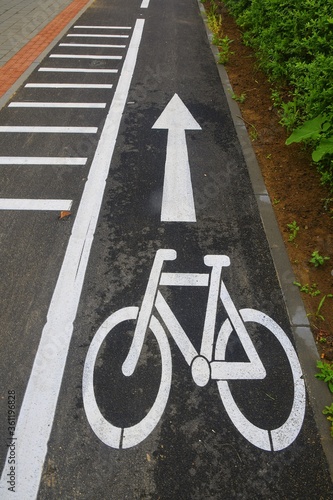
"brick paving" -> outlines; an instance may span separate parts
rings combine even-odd
[[[54,39],[90,0],[58,0],[47,2],[32,0],[11,0],[10,4],[7,0],[0,0],[0,63],[4,63],[0,68],[0,97],[4,95]]]

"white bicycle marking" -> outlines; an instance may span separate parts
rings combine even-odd
[[[101,205],[109,169],[136,62],[142,36],[145,21],[139,18],[136,22],[113,99],[103,127],[73,226],[67,249],[50,305],[47,317],[47,322],[43,330],[31,374],[20,410],[15,433],[15,437],[20,444],[17,449],[17,461],[20,465],[19,478],[16,493],[7,491],[8,454],[6,460],[6,464],[1,477],[2,499],[34,499],[37,495],[60,389],[73,330],[73,324],[76,314]]]
[[[141,308],[131,307],[120,309],[105,320],[93,338],[86,357],[83,376],[83,401],[88,420],[94,432],[106,445],[116,448],[123,448],[137,445],[150,434],[159,422],[167,403],[172,377],[172,370],[170,348],[167,335],[160,323],[152,313],[155,306],[166,328],[180,350],[186,362],[191,368],[193,380],[198,386],[203,387],[211,380],[216,380],[221,400],[232,422],[245,439],[258,448],[269,451],[279,451],[291,445],[297,437],[302,427],[305,413],[305,387],[299,362],[295,351],[289,339],[279,325],[264,313],[250,309],[243,309],[238,312],[230,296],[222,279],[222,268],[230,265],[230,259],[226,256],[210,255],[204,258],[205,265],[212,268],[210,274],[174,273],[161,272],[164,261],[176,259],[176,251],[170,249],[157,251],[152,268]],[[140,357],[148,326],[156,337],[161,353],[161,367],[162,373],[160,389],[152,408],[138,424],[125,428],[117,427],[103,417],[97,404],[94,392],[94,371],[100,349],[107,336],[113,334],[113,329],[124,321],[129,320],[136,320],[133,339],[126,358],[122,366],[122,374],[127,377],[132,376]],[[289,416],[282,426],[275,429],[262,429],[246,418],[237,405],[232,395],[228,380],[260,380],[266,377],[266,371],[246,327],[247,322],[255,322],[265,329],[260,342],[265,342],[265,332],[275,336],[288,360],[292,372],[293,398]],[[200,353],[197,352],[158,288],[160,286],[208,286],[209,290]],[[226,361],[226,352],[230,336],[234,331],[248,358],[248,362]],[[220,298],[228,317],[223,323],[215,341],[214,337],[218,302]]]

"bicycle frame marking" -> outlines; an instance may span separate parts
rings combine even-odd
[[[169,249],[157,250],[135,330],[132,344],[128,355],[123,364],[122,370],[124,375],[128,376],[133,373],[139,358],[154,305],[159,313],[188,365],[192,365],[192,375],[195,382],[201,387],[207,384],[210,378],[218,380],[239,378],[248,379],[260,379],[266,377],[266,372],[242,321],[221,278],[222,268],[230,265],[230,260],[228,256],[210,255],[204,257],[204,261],[207,266],[212,267],[211,273],[162,273],[163,262],[167,260],[176,260],[176,251]],[[159,285],[164,286],[208,286],[209,290],[200,353],[196,351],[180,324],[158,289]],[[217,308],[219,298],[221,299],[249,359],[249,362],[240,363],[221,360],[212,362],[213,354]]]

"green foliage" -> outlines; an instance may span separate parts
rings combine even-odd
[[[327,419],[330,423],[331,426],[330,431],[331,437],[333,437],[333,403],[329,406],[325,406],[324,410],[321,412],[325,415],[327,415]]]
[[[228,62],[229,58],[232,53],[230,50],[230,45],[232,41],[228,36],[223,34],[222,16],[218,12],[218,6],[215,1],[211,1],[207,13],[207,24],[213,35],[212,40],[213,45],[217,46],[219,51],[218,58],[218,62],[221,64],[225,64]]]
[[[295,281],[293,284],[298,287],[299,287],[300,291],[301,292],[305,293],[313,297],[317,296],[321,294],[321,292],[322,291],[318,290],[316,282],[311,285],[307,284],[302,285],[301,283]]]
[[[315,377],[327,383],[329,388],[330,392],[333,393],[333,368],[332,364],[322,361],[318,361],[316,367],[320,370],[319,372],[315,374]]]
[[[231,96],[233,100],[235,100],[237,102],[241,103],[241,104],[245,102],[246,98],[246,93],[241,93],[243,94],[237,95],[237,94],[233,92]]]
[[[319,373],[315,374],[315,377],[327,383],[328,386],[331,393],[333,393],[333,368],[332,364],[321,361],[317,361],[317,368],[320,370]],[[327,415],[327,419],[330,423],[331,427],[330,429],[331,437],[333,437],[333,402],[330,406],[326,406],[322,412],[325,415]]]
[[[294,130],[290,137],[286,140],[286,144],[288,145],[294,142],[307,142],[311,141],[317,145],[312,154],[312,159],[316,162],[320,162],[325,155],[333,154],[333,124],[331,124],[328,116],[324,115],[320,115],[315,118],[307,121],[301,126]]]
[[[292,221],[294,222],[287,224],[287,226],[289,230],[290,234],[288,240],[289,242],[294,241],[297,235],[299,230],[299,226],[298,226],[296,221]]]
[[[325,317],[321,314],[321,310],[327,298],[333,298],[333,295],[331,294],[327,294],[322,297],[315,313],[314,316],[319,319],[323,321],[325,321]],[[312,316],[314,314],[312,313],[310,314],[308,314],[308,316]]]
[[[314,251],[309,262],[313,264],[316,267],[322,266],[324,263],[326,261],[330,259],[330,257],[325,256],[321,256],[318,251]]]
[[[267,73],[275,88],[289,88],[289,96],[284,92],[281,101],[281,123],[291,130],[303,123],[307,125],[314,119],[324,120],[325,128],[321,128],[317,137],[312,136],[305,139],[314,149],[313,158],[318,164],[318,169],[323,183],[328,183],[333,189],[333,18],[333,0],[223,0],[242,28],[244,42],[254,48],[258,56],[261,68]],[[278,101],[275,90],[274,104]]]
[[[217,45],[218,45],[219,52],[218,61],[221,64],[225,64],[228,62],[229,58],[232,53],[230,50],[230,45],[232,41],[227,35],[225,36],[220,38]]]

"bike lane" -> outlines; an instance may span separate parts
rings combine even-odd
[[[106,12],[109,2],[99,2],[79,20],[83,26],[125,22],[133,26],[136,18],[145,20],[138,57],[113,155],[75,324],[39,491],[40,498],[255,498],[329,498],[332,488],[325,459],[309,403],[302,426],[303,410],[294,412],[290,433],[297,429],[289,445],[280,451],[263,450],[255,436],[252,443],[238,432],[222,404],[216,381],[212,380],[203,388],[193,382],[191,370],[184,360],[191,347],[186,344],[182,355],[172,337],[177,329],[169,320],[172,361],[162,332],[157,342],[148,335],[133,377],[124,377],[120,369],[129,349],[137,309],[125,310],[128,323],[116,325],[101,345],[96,363],[94,379],[97,407],[95,411],[116,427],[131,427],[141,419],[153,403],[159,389],[161,362],[170,378],[172,362],[172,385],[162,418],[145,440],[127,449],[117,449],[102,442],[93,431],[87,420],[91,405],[83,402],[82,379],[85,360],[104,323],[106,335],[113,324],[107,322],[110,315],[129,306],[140,306],[144,298],[155,294],[145,290],[157,251],[163,249],[176,250],[177,258],[164,264],[165,273],[183,273],[181,287],[170,286],[167,274],[159,289],[196,349],[200,349],[202,332],[215,315],[213,306],[205,320],[206,305],[210,302],[207,286],[194,286],[207,278],[211,268],[204,264],[205,255],[227,255],[231,265],[222,269],[223,280],[237,310],[256,309],[271,317],[292,338],[290,325],[245,162],[206,36],[197,3],[189,0],[183,2],[151,0],[144,5],[137,1],[121,15],[118,10]],[[294,397],[291,368],[280,342],[265,328],[260,327],[261,315],[256,329],[249,328],[257,351],[267,371],[265,380],[241,380],[242,366],[230,385],[237,406],[257,428],[276,429],[288,419]],[[226,349],[226,361],[248,363],[248,357],[236,334],[231,334]],[[230,330],[225,307],[218,304],[214,343],[221,325]],[[94,431],[108,440],[109,430],[96,425]],[[167,315],[154,309],[154,315],[165,325]],[[38,431],[31,442],[42,439]],[[268,436],[270,450],[275,440]],[[126,443],[124,430],[119,442]],[[257,318],[249,312],[248,320]]]

